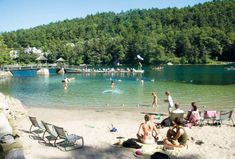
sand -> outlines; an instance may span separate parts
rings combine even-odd
[[[11,111],[16,122],[17,127],[21,142],[22,142],[26,159],[89,159],[133,159],[137,158],[141,159],[146,158],[150,158],[150,154],[151,154],[157,151],[169,154],[172,158],[187,159],[206,159],[210,158],[217,159],[229,159],[235,158],[235,127],[231,126],[231,122],[226,122],[221,127],[217,126],[202,126],[204,127],[195,126],[191,128],[186,128],[189,138],[188,146],[187,148],[163,151],[161,144],[156,145],[143,145],[142,150],[144,155],[136,157],[134,155],[136,150],[113,145],[119,141],[117,137],[123,136],[125,141],[130,138],[136,138],[136,134],[138,130],[139,125],[143,120],[144,114],[141,112],[153,112],[153,108],[124,109],[123,107],[112,110],[105,108],[101,109],[95,108],[91,109],[68,109],[30,108],[24,107],[20,101],[11,97],[2,95],[0,92],[0,105],[6,113]],[[37,138],[32,138],[29,129],[31,124],[27,116],[35,116],[39,121],[43,120],[44,121],[64,128],[70,134],[76,134],[84,137],[85,145],[82,149],[64,152],[53,146]],[[168,128],[159,129],[159,140],[161,141],[165,136]],[[117,128],[118,132],[110,132],[112,125]],[[155,120],[155,122],[159,122],[161,120]]]
[[[50,145],[46,144],[41,140],[30,138],[28,131],[31,124],[27,116],[23,117],[17,119],[17,123],[20,137],[24,147],[24,152],[27,159],[71,159],[75,158],[80,159],[124,159],[147,158],[151,158],[147,155],[136,157],[134,155],[135,150],[112,145],[118,141],[117,137],[122,136],[125,140],[129,138],[136,138],[136,134],[138,130],[139,125],[143,120],[144,115],[140,112],[147,111],[151,113],[152,109],[143,110],[139,109],[134,110],[121,108],[113,110],[105,109],[76,109],[78,110],[66,109],[30,108],[26,108],[28,115],[37,117],[40,120],[62,127],[70,134],[76,134],[84,137],[85,145],[82,149],[73,150],[73,151],[64,152]],[[185,128],[189,136],[189,141],[188,148],[178,149],[173,152],[169,150],[165,152],[174,156],[171,158],[200,159],[207,159],[211,158],[216,159],[230,159],[235,158],[235,127],[232,127],[230,122],[226,122],[226,124],[220,127],[214,126],[205,126],[201,127],[197,126],[190,128]],[[161,146],[157,145],[143,145],[144,154],[149,154],[155,151],[160,151]],[[161,141],[165,136],[168,128],[159,129],[159,137]],[[118,131],[116,132],[110,132],[111,125],[115,126]],[[203,141],[201,145],[197,144],[199,141]]]

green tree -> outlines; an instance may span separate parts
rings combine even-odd
[[[0,35],[0,66],[6,64],[10,64],[12,62],[10,56],[10,48],[9,50],[6,44],[5,46],[5,44],[2,37]]]

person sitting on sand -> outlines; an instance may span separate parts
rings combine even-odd
[[[172,113],[184,113],[184,110],[180,109],[180,104],[179,103],[175,103],[175,110],[172,111]]]
[[[191,103],[192,107],[190,111],[189,109],[186,119],[188,124],[189,123],[190,123],[194,125],[198,124],[200,120],[200,115],[197,107],[195,102],[193,102]]]
[[[182,125],[183,125],[183,121],[179,118],[175,118],[175,120],[173,122],[173,128],[170,128],[167,132],[167,139],[166,137],[163,141],[165,146],[169,148],[174,147],[182,147],[186,146],[188,138],[187,134],[185,130]]]
[[[188,113],[185,119],[185,120],[189,120],[190,114],[191,116],[192,111],[198,111],[198,109],[196,105],[196,102],[192,102],[191,104],[191,108],[192,109],[188,110]]]
[[[176,117],[178,117],[183,118],[184,112],[184,111],[180,109],[180,105],[179,103],[175,103],[175,110],[171,111],[168,117],[164,119],[161,123],[161,126],[165,127],[163,126],[168,126],[172,125],[172,123]]]
[[[158,136],[157,129],[154,123],[151,122],[151,116],[146,114],[144,117],[145,121],[146,122],[141,123],[139,127],[139,129],[137,135],[138,140],[142,143],[148,144],[152,144],[157,142],[156,141],[158,140],[157,134]]]

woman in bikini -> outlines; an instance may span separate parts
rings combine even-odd
[[[142,143],[149,144],[157,143],[156,142],[158,139],[157,135],[158,135],[156,126],[152,123],[150,119],[151,117],[151,116],[146,114],[144,117],[145,121],[146,122],[141,123],[138,131],[137,136],[138,140]]]

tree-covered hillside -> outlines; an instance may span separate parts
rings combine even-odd
[[[98,64],[114,64],[118,62],[125,64],[135,63],[136,55],[140,55],[145,58],[144,64],[154,64],[170,62],[177,63],[208,63],[214,60],[231,61],[235,61],[235,0],[217,0],[215,1],[197,5],[192,7],[159,9],[155,8],[142,10],[132,10],[116,14],[112,12],[90,15],[85,18],[69,20],[53,23],[36,27],[31,29],[19,30],[12,32],[2,33],[4,41],[8,48],[12,48],[20,51],[19,56],[15,61],[20,62],[29,57],[33,63],[34,59],[25,55],[22,50],[28,47],[33,47],[40,48],[49,54],[46,55],[51,63],[60,57],[65,59],[71,64],[79,64],[83,63],[95,65]]]

